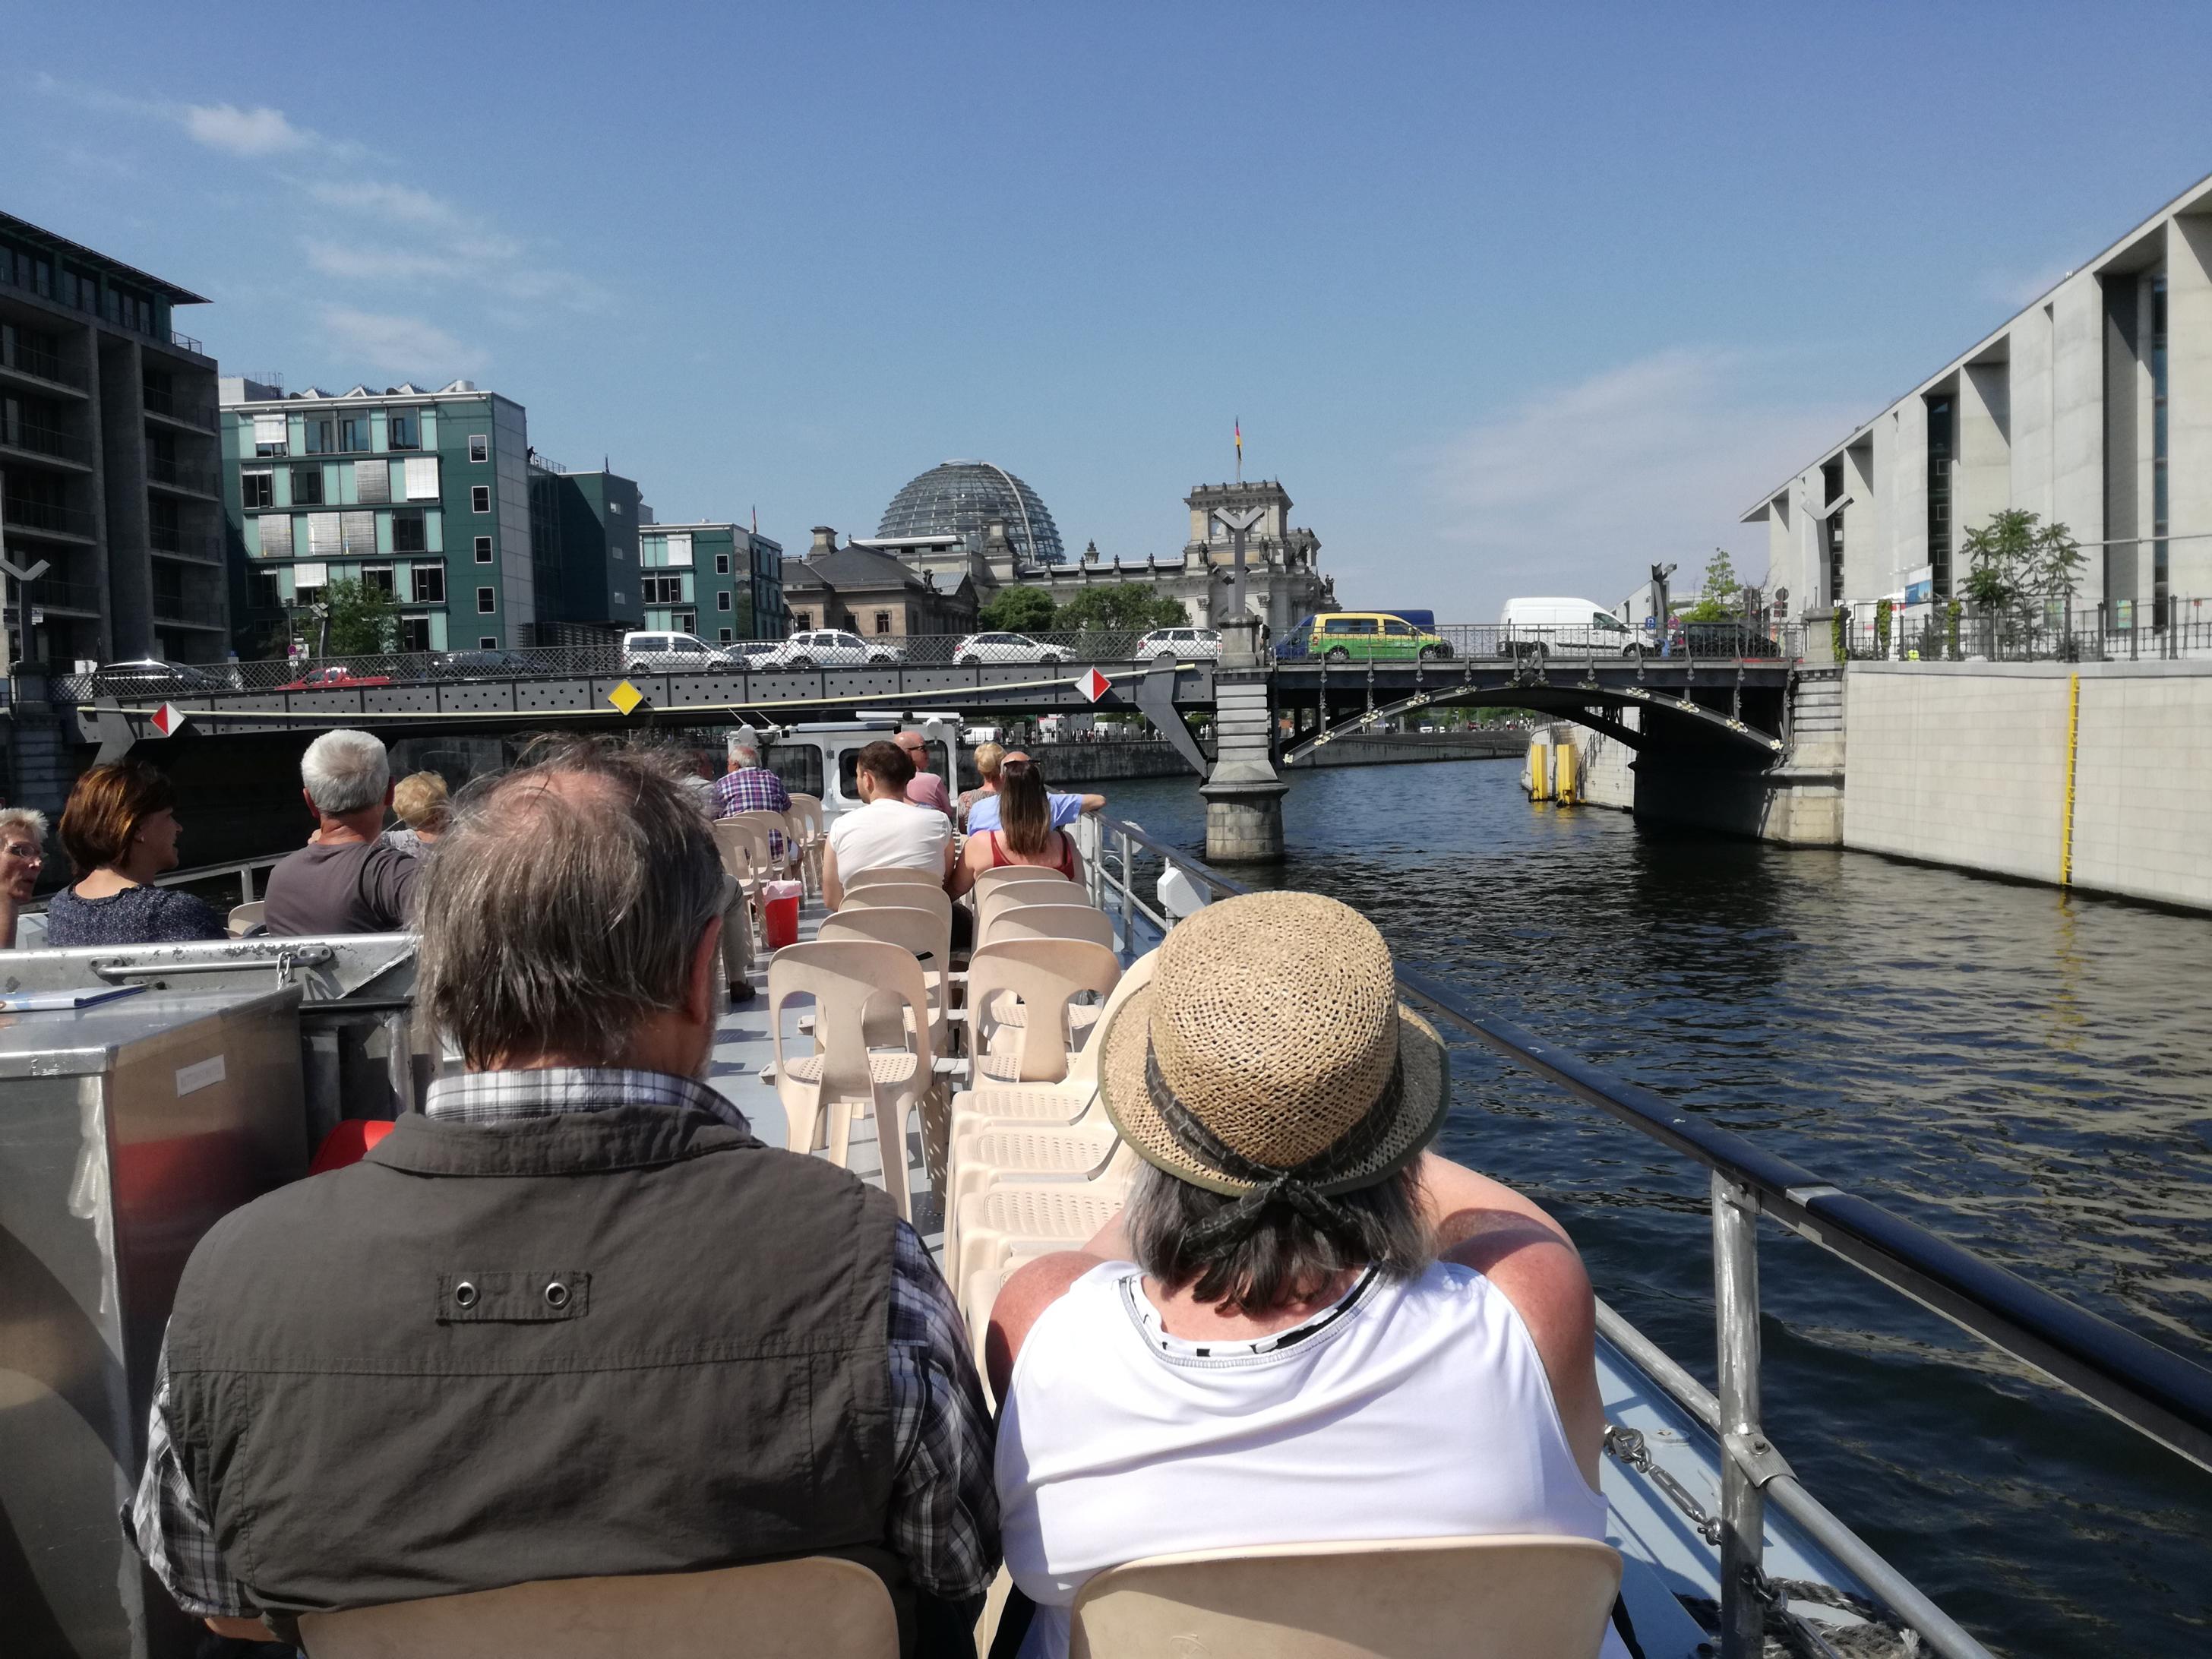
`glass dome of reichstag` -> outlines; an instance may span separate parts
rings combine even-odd
[[[884,538],[944,534],[961,534],[971,552],[981,551],[987,522],[994,517],[1005,520],[1007,536],[1023,562],[1065,563],[1066,555],[1054,521],[1042,499],[1027,483],[989,462],[951,459],[912,479],[899,490],[884,512],[877,535]]]

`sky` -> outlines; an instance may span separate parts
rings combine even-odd
[[[379,6],[372,15],[111,3],[14,9],[0,64],[0,208],[209,296],[177,319],[233,373],[276,371],[290,390],[471,379],[522,402],[542,453],[635,477],[662,520],[750,520],[797,553],[817,523],[868,535],[901,483],[948,457],[992,459],[1042,494],[1069,550],[1135,559],[1181,549],[1191,486],[1230,477],[1240,421],[1247,476],[1279,477],[1347,605],[1426,606],[1448,621],[1489,621],[1510,594],[1569,592],[1616,604],[1660,558],[1696,573],[1719,546],[1751,577],[1765,569],[1765,526],[1737,524],[1746,507],[2212,168],[2212,8],[2118,5],[1170,5]]]

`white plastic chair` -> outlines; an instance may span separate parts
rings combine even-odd
[[[948,971],[951,957],[951,923],[949,908],[941,915],[921,907],[874,905],[842,908],[822,919],[817,936],[822,941],[870,940],[890,944],[909,952],[921,968],[927,996],[933,1051],[947,1053]],[[901,886],[881,890],[921,893],[921,889]]]
[[[736,884],[725,911],[721,950],[726,979],[732,988],[748,982],[755,956],[756,928],[759,917],[766,849],[763,840],[753,827],[729,819],[714,821],[712,831],[725,868]]]
[[[1061,939],[1089,941],[1112,949],[1115,940],[1112,919],[1098,908],[1079,904],[1024,904],[997,911],[978,933],[979,948],[1011,939]]]
[[[899,1650],[896,1609],[880,1578],[859,1563],[834,1558],[810,1558],[685,1573],[536,1581],[483,1591],[300,1617],[301,1640],[311,1659],[627,1659],[641,1653],[660,1659],[896,1659]]]
[[[1070,1055],[1097,1018],[1098,1007],[1079,1005],[1074,999],[1084,994],[1110,995],[1123,973],[1110,947],[1088,940],[1051,939],[1003,939],[979,948],[970,961],[968,984],[975,1078],[1004,1082],[1059,1082],[1066,1077]]]
[[[956,1094],[951,1103],[951,1135],[955,1142],[965,1133],[992,1124],[1063,1127],[1088,1119],[1097,1103],[1100,1046],[1093,1042],[1072,1058],[1066,1077],[1059,1083],[1003,1084],[976,1079],[972,1088]],[[1109,1024],[1124,1000],[1149,983],[1157,965],[1156,950],[1128,964],[1101,1012],[1097,1024],[1100,1030]]]
[[[859,888],[884,884],[905,883],[936,887],[941,890],[945,883],[938,872],[905,867],[879,867],[853,872],[848,876],[841,872],[841,886],[848,893]]]
[[[817,896],[821,893],[822,850],[826,842],[826,819],[819,796],[789,792],[793,817],[799,820],[802,878],[808,883],[810,890]]]
[[[1573,1537],[1501,1535],[1273,1546],[1158,1556],[1102,1571],[1085,1583],[1073,1607],[1069,1659],[1109,1659],[1190,1654],[1267,1656],[1267,1659],[1595,1659],[1622,1571],[1620,1554],[1601,1542]]]
[[[1080,888],[1056,870],[1042,866],[1001,866],[979,872],[971,889],[979,903],[983,896],[1002,887],[1035,882],[1058,883],[1071,888]]]
[[[787,1115],[789,1150],[811,1152],[826,1127],[830,1156],[840,1167],[849,1167],[850,1122],[856,1109],[872,1113],[881,1157],[884,1185],[902,1218],[910,1218],[906,1134],[907,1114],[920,1106],[934,1080],[931,1010],[921,968],[911,952],[892,943],[851,939],[797,944],[780,950],[768,969],[769,1020],[775,1052],[774,1084]],[[783,1035],[785,1006],[795,995],[814,998],[813,1054],[794,1059],[787,1055]],[[887,1018],[887,1001],[899,1012]]]
[[[951,1283],[963,1285],[977,1272],[998,1266],[1012,1254],[1073,1247],[1091,1237],[1121,1211],[1134,1169],[1134,1154],[1121,1148],[1097,1179],[1072,1182],[1004,1179],[947,1203],[945,1259],[952,1267]]]
[[[1009,909],[1040,904],[1080,904],[1089,902],[1081,887],[1055,877],[1046,882],[1028,881],[1001,883],[975,895],[976,928],[979,939],[996,916]]]
[[[228,913],[226,925],[228,936],[234,939],[246,937],[256,929],[264,926],[266,903],[265,900],[241,903],[232,908]]]

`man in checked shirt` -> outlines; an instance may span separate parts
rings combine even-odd
[[[417,997],[423,1013],[457,1042],[466,1062],[357,1164],[280,1189],[226,1217],[195,1249],[169,1322],[142,1484],[125,1518],[143,1556],[181,1606],[224,1635],[289,1639],[298,1615],[560,1577],[678,1572],[795,1554],[838,1553],[868,1564],[891,1589],[907,1652],[973,1654],[970,1631],[1000,1554],[989,1417],[952,1297],[916,1237],[881,1194],[824,1162],[762,1146],[735,1109],[702,1081],[714,1047],[725,877],[706,821],[674,770],[641,751],[575,744],[463,796],[424,893]]]

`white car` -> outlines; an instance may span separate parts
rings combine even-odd
[[[888,665],[898,661],[898,648],[884,640],[872,642],[854,633],[841,629],[817,629],[798,633],[775,647],[746,652],[744,661],[749,669],[810,669],[813,668]]]
[[[1132,653],[1135,660],[1147,660],[1169,655],[1181,660],[1218,660],[1222,651],[1222,636],[1218,630],[1189,626],[1156,629],[1144,635],[1137,643]]]
[[[1590,654],[1637,656],[1652,648],[1645,637],[1590,600],[1569,597],[1518,597],[1507,599],[1500,617],[1498,654],[1504,657]]]
[[[690,634],[676,632],[635,631],[625,634],[623,641],[623,672],[697,672],[736,666],[736,659],[729,653],[714,648]]]
[[[954,649],[954,661],[960,665],[1005,663],[1021,664],[1060,664],[1065,660],[1065,653],[1060,647],[1042,644],[1020,634],[1007,632],[983,632],[963,637]]]

